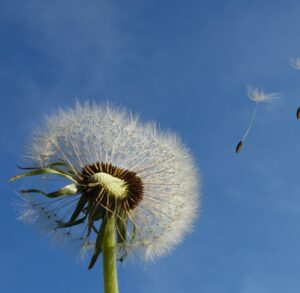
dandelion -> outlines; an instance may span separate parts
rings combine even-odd
[[[236,149],[236,154],[240,152],[244,144],[244,142],[249,133],[252,128],[256,115],[259,102],[260,103],[264,102],[268,102],[279,97],[279,93],[271,93],[267,94],[263,91],[256,88],[249,87],[247,91],[248,97],[253,101],[256,103],[255,106],[250,123],[241,141],[237,144]]]
[[[37,130],[34,134],[27,155],[32,167],[23,168],[25,172],[10,179],[15,180],[28,176],[42,175],[43,183],[53,177],[61,178],[67,182],[58,190],[49,192],[37,188],[21,190],[23,200],[21,204],[20,219],[36,225],[50,233],[64,239],[81,243],[81,256],[84,257],[91,249],[93,252],[89,265],[90,270],[102,253],[103,260],[104,285],[106,293],[118,292],[116,260],[122,261],[129,255],[136,256],[145,261],[153,260],[170,252],[191,229],[198,212],[200,195],[198,177],[192,157],[187,149],[174,134],[159,131],[154,124],[141,124],[137,117],[122,109],[115,108],[107,104],[103,105],[89,104],[81,105],[77,103],[75,108],[70,110],[60,110],[58,114],[47,118],[44,127]]]
[[[296,58],[291,58],[290,61],[291,68],[292,67],[295,69],[300,69],[300,58],[298,57],[294,57]]]

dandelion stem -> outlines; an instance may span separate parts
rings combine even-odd
[[[103,240],[103,263],[104,285],[104,293],[118,293],[118,281],[117,277],[116,254],[116,247],[115,224],[115,215],[108,215],[107,218],[105,233]]]

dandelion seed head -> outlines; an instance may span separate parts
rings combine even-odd
[[[200,179],[194,161],[188,149],[184,146],[176,135],[158,130],[154,123],[141,123],[137,117],[124,109],[114,107],[108,104],[99,105],[88,103],[82,105],[78,103],[72,110],[60,110],[57,114],[47,117],[44,126],[36,130],[28,149],[27,157],[34,166],[45,167],[58,162],[63,162],[67,164],[80,192],[87,197],[95,196],[95,202],[102,210],[97,210],[98,215],[93,215],[96,220],[101,218],[101,211],[105,210],[118,214],[119,219],[126,218],[126,233],[117,231],[121,239],[118,244],[118,253],[121,259],[124,254],[137,255],[146,261],[153,260],[171,251],[191,229],[199,213],[200,201]],[[49,201],[44,206],[35,204],[36,196],[27,200],[20,218],[28,221],[38,222],[42,215],[51,214],[51,231],[58,232],[59,237],[82,239],[81,253],[85,254],[94,246],[95,240],[91,231],[98,231],[98,226],[87,226],[86,219],[88,206],[82,209],[80,215],[84,218],[81,224],[69,228],[70,235],[65,235],[66,230],[62,228],[55,228],[58,224],[66,221],[74,210],[81,194],[63,196],[54,202]],[[262,96],[261,92],[254,92],[254,96]]]
[[[258,90],[260,89],[256,88],[249,87],[247,90],[248,97],[255,102],[259,103],[264,102],[268,102],[274,99],[279,98],[280,94],[278,93],[268,93],[268,94],[263,91],[264,90]]]

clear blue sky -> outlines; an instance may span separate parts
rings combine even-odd
[[[7,293],[34,292],[53,293],[102,292],[101,264],[92,271],[87,271],[87,264],[77,264],[75,252],[51,245],[31,227],[17,222],[12,203],[18,184],[8,183],[8,178],[18,172],[15,165],[22,163],[25,145],[33,128],[40,123],[43,115],[55,112],[59,106],[72,106],[75,99],[101,101],[105,99],[124,106],[141,115],[141,120],[157,120],[160,126],[177,132],[191,149],[195,157],[203,178],[203,202],[201,218],[197,222],[194,230],[173,253],[154,264],[144,265],[128,263],[119,267],[121,293],[160,293],[170,292],[235,293],[300,293],[300,174],[298,165],[300,161],[300,122],[295,119],[295,112],[300,103],[300,72],[289,67],[289,57],[300,55],[300,1],[247,1],[243,0],[227,1],[214,0],[206,1],[118,1],[110,0],[22,1],[12,0],[0,2],[0,129],[1,167],[0,174],[0,223],[1,230],[0,253],[0,291]],[[269,104],[260,105],[254,127],[241,153],[236,156],[234,149],[248,124],[254,105],[246,96],[246,85],[258,86],[269,92],[281,92],[281,99]]]

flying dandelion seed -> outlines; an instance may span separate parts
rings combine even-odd
[[[300,58],[298,57],[294,57],[296,58],[291,58],[290,61],[291,68],[292,67],[295,69],[300,69]]]
[[[253,124],[255,120],[258,106],[258,104],[264,102],[268,102],[274,99],[279,98],[279,94],[277,93],[271,93],[267,94],[261,90],[260,90],[256,88],[249,87],[247,91],[247,94],[250,99],[255,102],[255,106],[251,119],[250,123],[242,139],[237,145],[235,150],[237,154],[238,153],[240,152],[249,133],[252,128]]]
[[[198,177],[192,157],[187,149],[174,134],[161,132],[152,124],[141,124],[136,117],[124,110],[112,107],[108,104],[99,106],[92,104],[81,105],[77,103],[75,108],[67,111],[61,110],[58,114],[47,118],[45,127],[36,131],[27,155],[34,167],[24,168],[26,172],[10,179],[15,180],[27,176],[42,175],[48,177],[60,177],[68,181],[64,187],[52,192],[36,189],[22,190],[22,199],[19,219],[36,225],[61,239],[81,242],[81,256],[93,251],[89,267],[93,267],[101,253],[103,254],[103,267],[105,292],[118,292],[115,262],[116,258],[122,261],[129,255],[136,255],[145,261],[153,260],[171,251],[191,229],[199,210],[200,198]]]

